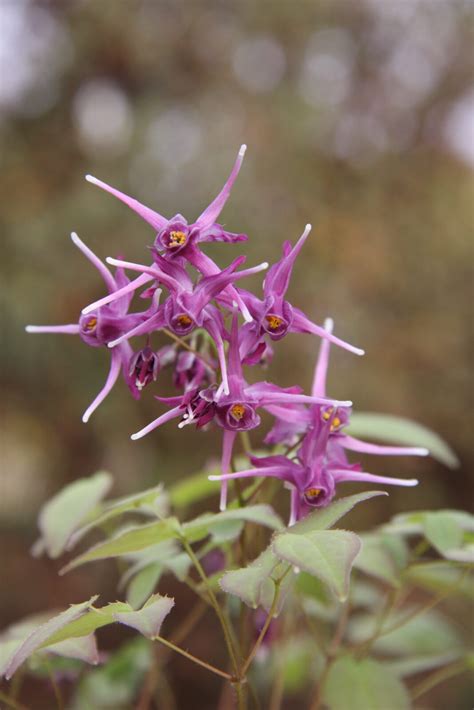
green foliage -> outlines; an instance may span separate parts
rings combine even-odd
[[[90,671],[80,679],[70,710],[84,710],[88,708],[96,710],[128,710],[131,706],[141,687],[145,674],[153,660],[151,644],[144,638],[138,637],[122,646],[119,651],[111,655],[104,666]]]
[[[472,563],[474,559],[474,547],[472,536],[474,529],[474,517],[466,512],[451,510],[442,510],[438,511],[416,511],[411,513],[395,516],[391,522],[382,528],[390,533],[405,536],[421,535],[436,549],[439,554],[449,560]]]
[[[418,511],[398,516],[377,530],[359,537],[352,532],[331,528],[356,505],[384,493],[366,492],[339,499],[323,509],[317,509],[288,529],[270,505],[263,503],[241,507],[235,500],[225,512],[202,514],[184,523],[169,514],[169,501],[177,508],[186,508],[212,492],[203,473],[173,488],[170,497],[160,485],[134,495],[102,502],[111,482],[107,474],[97,474],[65,488],[43,511],[41,519],[42,538],[37,546],[53,556],[83,540],[93,529],[105,537],[68,563],[62,573],[91,561],[120,557],[123,568],[119,587],[126,588],[126,602],[115,602],[96,609],[95,598],[57,614],[31,618],[11,629],[0,640],[0,668],[8,678],[26,661],[30,672],[46,676],[45,653],[50,671],[59,673],[66,662],[68,672],[79,674],[80,663],[97,664],[99,657],[94,632],[103,626],[119,623],[133,628],[148,640],[161,639],[161,625],[175,604],[173,599],[154,592],[167,572],[188,583],[192,556],[187,545],[193,545],[198,559],[214,548],[223,548],[230,557],[246,524],[267,528],[274,533],[267,548],[247,566],[212,575],[206,582],[207,589],[228,593],[253,609],[260,607],[277,617],[289,597],[295,618],[302,612],[312,631],[315,625],[320,645],[317,652],[306,628],[280,642],[264,674],[279,672],[284,692],[298,693],[321,676],[323,699],[330,709],[403,710],[409,707],[407,690],[400,679],[453,663],[464,663],[466,656],[463,639],[436,610],[425,612],[422,606],[404,606],[395,612],[386,603],[400,593],[403,585],[412,585],[445,597],[455,593],[461,597],[473,594],[466,562],[471,555],[474,518],[458,511]],[[150,649],[141,640],[115,656],[106,668],[92,672],[81,681],[70,707],[125,708],[132,704],[150,662]],[[340,638],[340,648],[330,657],[326,675],[324,651],[331,646],[331,629],[340,620],[341,604],[349,595],[352,614]],[[435,562],[419,558],[430,548],[445,559]],[[248,500],[260,483],[244,490],[243,501]],[[349,586],[352,567],[358,571],[356,582]],[[137,659],[131,659],[131,648],[137,649]],[[348,640],[353,657],[343,645]],[[124,672],[127,681],[116,680]],[[231,616],[239,610],[230,605]]]
[[[87,562],[104,559],[123,556],[142,551],[162,541],[173,539],[180,540],[185,539],[190,543],[195,543],[210,535],[218,542],[233,540],[239,535],[245,522],[253,522],[277,530],[283,527],[282,522],[270,506],[261,504],[242,508],[231,509],[215,514],[204,514],[193,520],[181,525],[176,518],[169,518],[144,525],[133,526],[125,530],[120,531],[105,542],[100,542],[76,558],[62,569],[62,574]]]
[[[136,629],[140,633],[144,636],[151,639],[157,638],[160,634],[161,626],[165,618],[169,613],[174,605],[174,599],[155,594],[150,598],[140,610],[136,611],[130,610],[114,613],[113,616],[114,620]]]
[[[274,595],[274,582],[285,570],[280,561],[289,562],[324,580],[339,596],[347,593],[346,578],[358,546],[351,534],[338,531],[332,538],[330,560],[325,561],[320,559],[320,565],[311,564],[312,547],[318,544],[309,537],[306,541],[303,536],[315,534],[330,527],[359,503],[382,494],[378,492],[367,492],[336,500],[326,508],[315,511],[290,528],[291,532],[278,534],[271,545],[257,558],[246,567],[226,572],[220,580],[220,586],[224,591],[237,596],[246,604],[254,609],[260,606],[269,611]],[[293,561],[294,547],[291,553],[287,548],[290,543],[284,540],[282,544],[284,550],[280,548],[280,538],[302,537],[298,546],[304,558],[297,562]],[[290,584],[293,575],[291,571],[286,574],[280,596],[279,611],[284,598],[284,593]],[[342,549],[348,542],[348,552]],[[306,564],[310,564],[311,568],[307,569]],[[342,560],[346,566],[342,569]]]
[[[355,568],[360,570],[367,574],[395,587],[399,586],[398,572],[399,572],[398,566],[387,536],[376,534],[367,534],[361,536],[362,548],[354,563]]]
[[[460,651],[463,646],[463,641],[460,635],[442,614],[435,610],[428,610],[420,614],[412,615],[419,608],[411,606],[401,611],[389,615],[379,632],[378,637],[373,644],[373,649],[385,655],[394,656],[417,656],[436,655],[447,652]],[[350,627],[350,638],[352,642],[362,643],[371,637],[377,627],[374,615],[369,613],[356,616],[353,620]],[[410,619],[404,624],[405,619]]]
[[[156,638],[159,634],[162,623],[174,604],[174,599],[155,594],[138,610],[134,610],[129,604],[122,602],[111,603],[102,608],[94,608],[93,603],[97,597],[92,598],[84,603],[73,605],[68,609],[46,620],[36,618],[16,626],[8,636],[0,641],[2,664],[2,672],[8,680],[24,662],[38,652],[45,651],[95,664],[99,661],[93,633],[99,628],[117,622],[133,627],[148,638]]]
[[[330,668],[324,688],[323,698],[331,710],[393,710],[408,710],[410,706],[409,696],[405,687],[398,678],[388,667],[373,659],[369,658],[357,660],[351,656],[345,656],[338,659]]]
[[[10,649],[10,653],[8,657],[4,662],[4,674],[8,680],[22,664],[36,651],[50,645],[57,644],[61,641],[69,639],[71,635],[67,634],[58,638],[58,634],[87,612],[97,597],[94,597],[89,600],[80,604],[73,605],[67,610],[45,621],[30,631],[20,642]],[[77,635],[88,635],[89,631]]]
[[[49,556],[54,558],[59,556],[64,550],[72,534],[91,514],[110,488],[112,484],[112,478],[110,474],[105,472],[99,472],[90,477],[77,480],[67,486],[46,503],[40,512],[39,519],[39,525],[41,537],[34,546],[34,553],[39,554],[46,551]]]
[[[410,446],[423,447],[429,450],[431,456],[451,468],[455,468],[460,464],[455,454],[446,442],[437,434],[428,428],[408,419],[385,414],[366,412],[356,412],[352,414],[350,424],[347,429],[347,433],[354,436],[396,444]]]
[[[217,494],[220,488],[220,483],[216,481],[209,481],[208,476],[212,473],[217,475],[221,472],[219,467],[202,471],[177,482],[171,486],[169,492],[171,504],[177,509],[181,509],[186,508],[193,504],[206,499],[212,495]]]
[[[360,540],[354,533],[339,530],[327,531],[319,530],[302,534],[294,534],[290,533],[278,535],[273,544],[273,550],[279,558],[300,568],[324,581],[340,600],[345,600],[348,596],[350,571],[355,558],[360,549]]]
[[[369,491],[337,499],[325,508],[317,509],[305,518],[294,525],[291,529],[292,533],[298,534],[331,528],[338,520],[347,514],[358,504],[378,496],[387,495],[387,493],[382,491]]]
[[[274,580],[279,578],[286,569],[287,565],[281,565],[278,559],[269,548],[246,567],[229,571],[222,576],[219,583],[223,591],[237,596],[246,604],[254,609],[260,606],[269,611],[274,595]]]
[[[415,564],[404,570],[402,578],[405,582],[419,587],[428,591],[443,595],[457,595],[465,597],[471,601],[474,601],[474,586],[472,576],[468,571],[461,569],[446,561],[438,561]]]
[[[164,517],[168,512],[168,497],[165,493],[162,484],[133,495],[117,499],[104,504],[94,517],[92,517],[88,524],[77,529],[71,537],[68,547],[69,550],[81,539],[93,529],[99,527],[103,527],[111,521],[127,513],[137,513],[150,515],[154,517]]]

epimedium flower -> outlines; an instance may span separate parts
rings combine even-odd
[[[319,404],[325,406],[352,406],[350,401],[340,401],[329,399],[325,396],[315,395],[309,396],[302,394],[300,387],[281,388],[276,385],[264,381],[249,385],[243,377],[242,366],[239,351],[239,337],[237,316],[234,311],[228,355],[227,374],[228,390],[227,393],[222,383],[218,388],[212,387],[199,391],[187,392],[180,398],[166,398],[167,403],[173,407],[131,437],[135,441],[173,418],[182,417],[179,428],[194,423],[201,427],[213,420],[224,431],[221,467],[223,473],[229,470],[235,438],[238,432],[247,431],[258,427],[261,420],[257,410],[262,407],[271,411],[274,405],[281,407],[281,415],[284,416],[285,405],[304,404]],[[226,508],[227,485],[223,476],[220,505],[222,510]],[[291,406],[288,410],[288,416],[291,421],[292,413]]]
[[[122,296],[109,305],[98,308],[86,315],[82,314],[78,323],[63,325],[27,325],[26,330],[30,333],[57,333],[78,335],[88,345],[94,347],[103,347],[143,320],[148,318],[149,312],[128,314],[131,297]],[[112,351],[109,371],[104,386],[85,412],[82,419],[86,423],[92,414],[108,395],[116,382],[121,371],[133,397],[138,398],[142,387],[137,385],[136,367],[140,359],[140,353],[134,354],[128,341],[123,341],[117,349]],[[122,269],[118,269],[114,277],[105,265],[80,239],[77,234],[72,233],[71,238],[74,243],[99,272],[109,292],[114,293],[128,283],[128,279]],[[156,292],[154,310],[160,294]],[[152,378],[155,365],[152,365]],[[143,353],[140,360],[143,362]]]
[[[191,247],[201,242],[219,241],[230,242],[243,241],[247,239],[246,235],[228,232],[221,225],[216,222],[230,195],[231,190],[240,170],[246,150],[246,145],[242,145],[239,151],[230,175],[219,193],[194,222],[189,225],[187,221],[180,213],[169,219],[157,212],[147,207],[134,198],[130,197],[118,190],[90,175],[86,175],[86,180],[115,196],[129,207],[156,230],[155,246],[157,250],[166,252],[168,256],[175,256],[186,257]]]
[[[358,355],[363,355],[364,351],[329,333],[325,328],[314,323],[300,310],[289,303],[285,298],[295,261],[301,250],[311,230],[311,225],[308,224],[300,238],[293,247],[288,240],[283,244],[283,255],[281,259],[270,267],[263,284],[263,301],[248,291],[240,290],[240,294],[254,320],[244,328],[242,333],[241,354],[247,361],[254,361],[256,352],[261,346],[266,335],[273,341],[281,340],[287,333],[308,333],[316,335]]]
[[[90,175],[86,175],[86,180],[118,198],[152,226],[156,233],[154,244],[155,251],[162,252],[169,259],[186,260],[205,276],[213,276],[221,271],[215,262],[201,251],[198,245],[202,242],[211,242],[216,241],[233,243],[248,240],[246,235],[229,232],[216,222],[230,195],[231,190],[240,170],[246,150],[246,145],[242,145],[230,174],[222,189],[216,197],[201,214],[194,223],[188,224],[187,220],[180,214],[168,219],[129,196]],[[235,301],[247,321],[251,321],[252,317],[237,291],[230,284],[226,289],[228,298]],[[150,276],[143,274],[135,280],[135,289],[150,281]],[[85,314],[95,306],[107,304],[107,297],[85,308]]]
[[[229,480],[252,477],[275,477],[283,481],[291,489],[291,506],[290,525],[302,517],[313,507],[326,507],[335,495],[337,484],[347,481],[368,482],[390,485],[413,486],[419,482],[415,479],[402,479],[375,475],[362,470],[362,466],[358,463],[352,464],[347,460],[346,450],[381,455],[428,455],[428,450],[423,448],[382,446],[361,441],[345,433],[342,429],[349,423],[351,409],[348,403],[335,404],[320,403],[325,396],[330,344],[329,339],[324,339],[321,345],[313,380],[312,397],[321,399],[308,408],[302,407],[300,401],[289,402],[289,409],[270,405],[269,410],[279,421],[273,432],[273,440],[285,440],[303,433],[294,458],[283,455],[250,458],[254,468],[232,473],[223,467],[221,475],[213,475],[208,478],[224,483]],[[325,321],[325,328],[330,334],[333,327],[332,320]]]
[[[156,381],[160,368],[160,363],[159,354],[153,351],[148,344],[145,347],[135,353],[132,357],[129,364],[129,375],[133,380],[137,389],[140,391],[153,381]]]
[[[224,391],[228,392],[227,368],[223,341],[227,337],[221,312],[211,303],[229,284],[241,278],[260,272],[268,267],[267,262],[242,271],[235,271],[247,258],[243,256],[238,257],[228,267],[213,275],[201,278],[197,284],[193,283],[185,268],[177,263],[169,263],[156,252],[157,267],[149,267],[125,261],[108,258],[107,262],[119,267],[153,275],[158,283],[163,284],[170,290],[170,294],[163,304],[147,319],[109,343],[109,347],[114,347],[131,337],[146,334],[166,327],[178,336],[183,337],[191,333],[196,327],[205,329],[214,341],[220,365]]]

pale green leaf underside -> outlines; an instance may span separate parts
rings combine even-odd
[[[39,516],[39,526],[42,537],[35,546],[37,551],[46,550],[49,556],[54,558],[59,556],[65,548],[72,533],[86,520],[89,515],[106,494],[112,485],[112,478],[110,474],[105,472],[100,472],[90,477],[77,480],[64,488],[44,505]]]
[[[368,412],[356,412],[351,415],[351,420],[347,430],[350,435],[367,439],[408,446],[422,447],[428,449],[432,456],[449,467],[456,468],[459,464],[457,456],[445,441],[437,434],[423,425],[408,419],[391,415]]]
[[[372,659],[366,659],[358,661],[348,655],[336,661],[332,666],[328,674],[324,689],[323,698],[331,710],[409,710],[410,704],[408,693],[405,687],[393,672],[383,664]]]
[[[301,535],[289,533],[278,535],[273,542],[273,550],[279,558],[294,565],[319,578],[326,583],[339,599],[344,600],[348,596],[350,571],[355,558],[360,549],[360,540],[354,533],[338,530],[329,531],[315,531]]]

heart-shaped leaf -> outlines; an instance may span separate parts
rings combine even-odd
[[[323,698],[331,710],[394,710],[409,710],[410,704],[408,693],[405,687],[393,672],[386,665],[369,658],[358,661],[351,656],[345,656],[338,659],[330,668],[324,687]]]
[[[278,557],[319,578],[326,583],[340,600],[346,599],[348,594],[350,573],[353,562],[360,549],[361,544],[359,539],[354,533],[340,530],[333,530],[329,531],[315,531],[299,535],[287,533],[276,536],[272,546],[275,553]]]

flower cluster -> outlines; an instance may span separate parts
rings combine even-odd
[[[334,496],[336,484],[342,481],[369,481],[401,485],[415,485],[416,481],[379,477],[362,471],[361,465],[348,462],[346,450],[379,454],[427,454],[425,449],[382,447],[356,440],[343,431],[350,419],[351,402],[329,398],[325,391],[330,342],[360,356],[364,352],[335,336],[329,319],[323,327],[314,323],[286,299],[293,266],[311,230],[308,224],[295,245],[285,241],[281,258],[269,268],[267,263],[241,270],[247,257],[239,256],[223,269],[201,250],[201,243],[216,241],[235,243],[246,241],[247,235],[228,232],[217,221],[239,172],[245,152],[243,145],[222,191],[191,225],[180,213],[168,219],[130,197],[89,175],[86,179],[124,202],[151,226],[156,234],[151,250],[152,263],[144,265],[107,257],[106,262],[116,268],[115,275],[73,232],[72,241],[98,270],[109,293],[82,310],[78,323],[58,326],[28,326],[27,331],[78,334],[87,345],[111,349],[110,369],[104,386],[82,417],[85,423],[113,388],[121,371],[133,396],[138,399],[143,389],[156,380],[162,367],[173,367],[173,381],[180,393],[177,397],[157,397],[168,409],[131,438],[138,439],[174,418],[180,428],[192,424],[199,428],[214,424],[223,430],[221,475],[212,477],[221,481],[221,509],[225,509],[228,479],[264,476],[279,477],[291,490],[291,523],[303,516],[311,507],[327,505]],[[244,379],[243,366],[263,366],[273,355],[272,345],[290,332],[313,334],[323,338],[311,393],[306,396],[298,385],[286,389],[265,380],[250,384]],[[276,421],[264,442],[279,447],[280,453],[266,457],[250,457],[254,468],[231,473],[232,452],[237,434],[259,427],[261,408],[271,414]],[[242,279],[268,269],[261,298],[240,286]],[[163,331],[175,342],[156,351],[152,345],[152,334]],[[145,309],[130,313],[132,298],[141,287],[140,298],[147,302]],[[132,349],[131,338],[144,338],[141,349]],[[132,281],[126,276],[125,270],[139,274]]]

